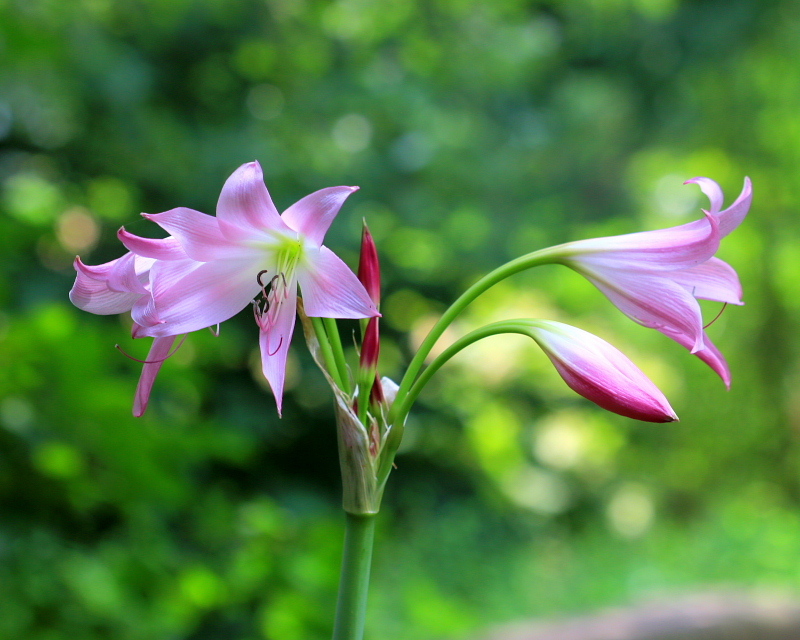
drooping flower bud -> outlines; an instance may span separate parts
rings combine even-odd
[[[662,393],[648,377],[622,353],[604,340],[588,332],[559,322],[536,320],[528,323],[529,333],[548,356],[568,386],[581,395],[605,409],[627,417],[650,422],[670,422],[679,420]]]
[[[372,236],[364,220],[363,227],[361,249],[358,271],[358,278],[364,286],[375,306],[379,306],[381,294],[381,278],[380,265],[377,250]]]

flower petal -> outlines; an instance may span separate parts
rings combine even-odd
[[[695,298],[680,285],[658,274],[635,273],[610,269],[583,274],[626,315],[638,323],[666,333],[665,329],[683,335],[692,345],[692,353],[703,348],[703,327],[701,310]]]
[[[252,230],[274,230],[282,232],[289,231],[275,207],[264,183],[262,170],[258,161],[242,165],[228,178],[221,191],[217,206],[217,216],[219,220],[235,227]]]
[[[151,391],[158,373],[163,363],[167,357],[176,337],[173,335],[154,339],[144,364],[142,370],[135,394],[133,410],[134,417],[141,417],[145,412],[147,408]]]
[[[610,344],[595,335],[572,326],[550,321],[529,321],[530,334],[543,349],[570,388],[603,408],[627,417],[652,422],[671,422],[678,419],[664,395],[648,377],[622,353]]]
[[[709,198],[711,205],[710,211],[715,214],[720,212],[724,201],[723,191],[717,182],[705,177],[697,177],[685,181],[684,184],[697,184],[705,195]]]
[[[303,198],[288,208],[281,217],[286,224],[294,230],[302,234],[315,246],[320,246],[328,229],[348,196],[358,190],[358,187],[338,186],[319,190]]]
[[[221,231],[216,218],[188,208],[180,207],[158,214],[141,214],[146,218],[156,223],[179,240],[181,246],[189,258],[202,262],[239,257],[245,252],[252,251],[228,240]]]
[[[718,214],[718,218],[720,223],[720,232],[723,237],[727,235],[740,225],[749,211],[752,201],[752,184],[749,177],[745,177],[743,189],[736,201],[728,208]]]
[[[75,283],[69,293],[70,300],[77,307],[88,312],[101,315],[108,315],[122,313],[130,310],[142,294],[138,293],[117,291],[109,288],[108,283],[108,275],[120,259],[96,266],[83,265],[79,257],[75,259],[74,265],[77,272]]]
[[[597,267],[634,270],[643,269],[652,271],[688,268],[704,262],[713,256],[719,247],[720,237],[718,220],[712,215],[706,213],[706,219],[670,228],[601,238],[590,239],[571,242],[561,246],[564,263],[585,263]]]
[[[715,257],[699,265],[683,270],[674,271],[669,273],[669,278],[682,286],[696,298],[712,300],[732,304],[741,305],[742,289],[737,273],[730,265]]]
[[[307,253],[308,264],[307,268],[297,268],[297,277],[301,290],[306,314],[311,317],[348,318],[364,318],[380,315],[364,287],[355,275],[340,258],[324,245],[319,250],[309,249]]]
[[[694,352],[694,355],[704,362],[716,372],[725,384],[727,389],[730,389],[731,381],[731,373],[727,361],[719,350],[712,342],[705,332],[703,338],[704,344],[704,348]],[[666,330],[662,330],[663,333],[677,342],[685,348],[691,351],[692,347],[691,341],[687,340],[686,336],[676,333],[674,334]]]
[[[107,283],[111,290],[129,293],[136,293],[143,296],[147,291],[143,283],[147,281],[147,274],[154,261],[148,258],[143,258],[132,253],[128,252],[117,261],[113,268],[109,271]]]
[[[132,313],[134,321],[145,326],[140,335],[159,337],[187,333],[223,322],[242,310],[254,297],[260,289],[250,261],[220,261],[180,265],[180,261],[156,263],[151,273],[152,287],[155,315],[142,318],[139,314],[145,311],[135,308]],[[159,324],[152,324],[155,318]]]
[[[117,233],[118,237],[124,246],[133,253],[146,258],[151,258],[161,260],[174,260],[188,258],[178,239],[170,236],[162,239],[154,239],[137,236],[126,231],[122,226]]]
[[[269,383],[275,397],[279,416],[281,415],[287,356],[295,324],[297,301],[297,288],[292,284],[286,291],[285,297],[280,301],[273,325],[266,330],[262,329],[260,333],[260,344],[262,359],[262,372]]]

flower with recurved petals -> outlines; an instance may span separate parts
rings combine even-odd
[[[741,194],[729,208],[722,210],[723,194],[718,184],[707,178],[695,178],[686,182],[698,184],[711,201],[710,211],[704,211],[707,218],[671,228],[567,243],[558,248],[558,260],[586,277],[624,313],[638,323],[658,330],[676,341],[706,362],[730,386],[730,373],[725,359],[705,334],[698,298],[732,304],[742,304],[742,290],[737,274],[731,266],[714,256],[721,239],[738,226],[747,214],[752,200],[752,185],[747,177]]]
[[[156,261],[153,253],[181,264],[187,271],[200,265],[187,258],[174,237],[157,240],[136,238],[137,244],[144,255],[136,255],[130,251],[118,259],[96,266],[85,265],[78,256],[73,263],[78,275],[69,294],[70,300],[80,309],[100,315],[118,314],[130,311],[138,305],[147,304],[150,298],[150,272]],[[163,363],[168,357],[176,336],[171,334],[155,338],[145,360],[135,394],[133,413],[138,418],[146,411],[153,384]],[[135,338],[142,327],[135,323],[132,330]],[[121,230],[121,237],[127,234]]]
[[[380,315],[354,273],[329,249],[322,244],[325,234],[346,198],[358,188],[345,186],[322,189],[303,198],[279,215],[264,184],[260,164],[253,162],[240,167],[226,181],[219,198],[216,218],[184,207],[145,217],[158,224],[176,238],[187,255],[202,265],[189,271],[176,261],[158,260],[151,271],[152,296],[148,302],[133,308],[134,320],[143,327],[141,334],[157,337],[184,333],[215,325],[231,317],[252,302],[260,334],[263,373],[270,384],[281,412],[287,352],[294,328],[298,284],[302,294],[306,312],[309,316],[339,318],[363,318]],[[137,254],[136,246],[127,245]]]

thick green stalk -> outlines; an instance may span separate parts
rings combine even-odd
[[[339,371],[328,334],[323,323],[323,319],[318,317],[312,317],[310,319],[315,331],[325,365],[330,376],[340,389],[344,389],[343,384],[340,376]]]
[[[396,425],[402,423],[410,406],[405,400],[421,369],[427,356],[446,329],[463,310],[467,306],[480,295],[495,284],[512,275],[539,265],[557,262],[563,255],[563,247],[557,246],[530,253],[502,265],[479,280],[465,291],[446,311],[426,336],[408,367],[400,385],[395,402],[390,415],[390,424]]]
[[[375,524],[375,515],[358,515],[346,512],[346,526],[342,568],[333,636],[333,640],[363,640]]]
[[[336,320],[332,318],[323,318],[323,323],[326,329],[333,356],[339,375],[342,390],[349,395],[351,391],[350,386],[350,380],[340,336]]]

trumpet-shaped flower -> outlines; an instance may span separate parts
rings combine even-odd
[[[150,273],[156,261],[153,257],[147,257],[129,252],[119,258],[107,263],[95,266],[85,265],[79,257],[73,262],[78,275],[68,297],[80,309],[100,315],[118,314],[130,311],[137,305],[147,304],[150,299]],[[166,335],[155,338],[145,360],[135,394],[133,414],[138,417],[145,413],[154,382],[163,363],[168,357],[176,336]],[[176,240],[171,237],[160,240],[140,239],[139,245],[145,253],[150,246],[150,253],[156,253],[180,263],[188,270],[199,265],[186,257]],[[133,333],[136,338],[142,327],[134,322]]]
[[[605,409],[624,416],[651,422],[672,422],[678,419],[665,397],[650,379],[623,354],[609,343],[594,335],[581,329],[555,321],[533,320],[525,322],[526,332],[536,341],[552,362],[569,387],[579,394]]]
[[[260,165],[255,162],[240,166],[226,182],[219,197],[216,218],[184,207],[153,215],[143,214],[175,237],[188,257],[202,264],[191,269],[177,260],[159,259],[150,271],[152,297],[133,308],[133,319],[142,327],[141,335],[161,337],[184,333],[215,325],[231,317],[252,302],[260,336],[263,373],[270,384],[281,412],[287,352],[294,328],[298,284],[308,316],[339,318],[365,318],[379,315],[368,294],[353,272],[329,249],[322,244],[325,234],[344,201],[357,187],[332,187],[309,194],[279,215],[265,186]],[[143,254],[130,242],[127,246],[135,253]]]
[[[672,228],[567,243],[559,248],[559,261],[585,276],[624,313],[639,324],[659,330],[701,358],[729,385],[731,376],[724,359],[705,334],[700,306],[696,299],[706,299],[731,304],[741,304],[742,289],[737,274],[731,266],[714,256],[721,239],[740,224],[748,212],[752,198],[752,184],[747,177],[741,194],[728,209],[722,210],[723,194],[718,184],[707,178],[695,178],[686,182],[697,184],[711,201],[710,211],[704,211],[707,218]]]

